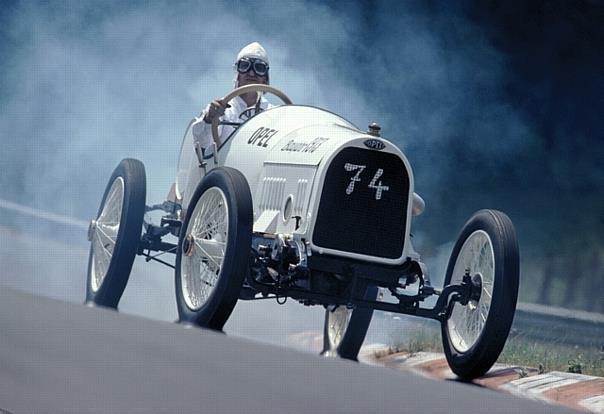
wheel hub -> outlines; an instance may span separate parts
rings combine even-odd
[[[481,296],[482,290],[482,281],[483,277],[481,273],[475,273],[471,280],[470,299],[471,300],[477,302],[479,301]]]
[[[193,254],[195,242],[194,236],[191,234],[187,236],[183,242],[183,252],[186,256],[191,257]]]

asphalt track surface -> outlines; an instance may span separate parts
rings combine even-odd
[[[88,307],[30,295],[0,285],[0,412],[21,413],[170,413],[192,412],[215,413],[420,413],[566,413],[568,409],[500,393],[453,381],[437,381],[407,373],[336,359],[324,358],[293,350],[259,343],[219,333],[131,316],[104,309]]]

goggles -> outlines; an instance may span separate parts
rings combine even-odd
[[[236,64],[236,68],[239,73],[243,74],[253,70],[255,74],[259,76],[263,76],[267,75],[269,68],[268,64],[262,60],[258,59],[248,58],[241,58]]]

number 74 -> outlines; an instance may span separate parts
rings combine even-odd
[[[356,182],[362,182],[360,177],[367,165],[360,165],[347,163],[343,166],[347,172],[357,171],[355,175],[350,178],[350,182],[346,189],[346,194],[351,195],[354,190]],[[383,175],[384,170],[379,167],[369,184],[368,187],[376,190],[375,197],[376,200],[380,200],[382,196],[382,191],[389,191],[389,186],[382,185],[381,179],[378,183],[378,179]]]

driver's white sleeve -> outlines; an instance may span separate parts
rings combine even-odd
[[[196,142],[199,142],[200,146],[204,148],[210,147],[213,141],[211,131],[211,124],[206,123],[203,119],[208,111],[209,104],[202,112],[198,118],[197,116],[195,121],[192,126],[192,133]]]

